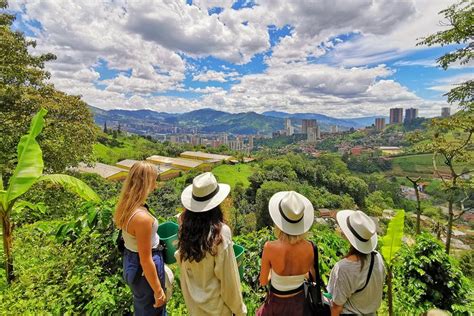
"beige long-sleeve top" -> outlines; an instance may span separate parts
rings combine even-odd
[[[217,255],[212,257],[209,253],[199,262],[180,261],[178,250],[175,254],[180,270],[180,279],[182,291],[188,311],[190,316],[210,316],[243,315],[247,315],[247,310],[243,300],[237,263],[233,249],[232,237],[230,228],[224,224],[221,230],[223,238],[223,242],[218,246]]]

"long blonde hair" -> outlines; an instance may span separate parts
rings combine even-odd
[[[119,200],[116,207],[114,215],[114,220],[115,224],[119,229],[123,229],[125,222],[136,209],[144,204],[148,196],[153,190],[155,187],[158,174],[157,167],[151,163],[144,161],[138,161],[132,166],[122,188]]]

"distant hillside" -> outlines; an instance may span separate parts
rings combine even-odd
[[[351,128],[351,127],[358,128],[369,126],[373,124],[376,118],[382,117],[384,116],[375,116],[356,118],[335,118],[328,116],[320,114],[314,113],[296,113],[292,114],[284,112],[276,111],[268,111],[261,114],[271,117],[282,118],[289,118],[293,120],[292,125],[299,125],[301,124],[300,120],[305,119],[316,119],[323,127],[327,127],[332,125],[336,125],[340,127]]]
[[[301,113],[291,114],[283,112],[271,111],[265,112],[261,114],[255,112],[235,113],[230,113],[207,108],[184,113],[175,113],[157,112],[150,110],[111,110],[107,111],[93,107],[90,107],[95,117],[95,122],[99,125],[103,127],[106,121],[109,128],[116,128],[120,124],[123,129],[133,133],[151,135],[167,133],[189,133],[193,132],[210,133],[224,132],[238,134],[269,134],[284,127],[284,118],[288,117],[292,119],[292,125],[296,127],[301,126],[301,119],[316,119],[321,126],[322,130],[328,131],[331,125],[336,125],[343,129],[358,128],[373,124],[375,117],[368,117],[352,119],[339,119],[320,114],[312,113]]]
[[[135,111],[123,110],[113,110],[107,111],[92,107],[90,108],[94,114],[96,123],[103,127],[106,121],[109,128],[116,128],[120,124],[122,128],[131,132],[139,134],[147,134],[151,135],[161,133],[170,133],[175,132],[184,133],[188,133],[196,131],[206,133],[213,133],[222,132],[238,134],[258,134],[256,133],[268,134],[272,132],[283,128],[283,119],[269,117],[253,112],[241,113],[235,114],[209,109],[202,109],[180,114],[157,112],[149,110],[139,110]]]

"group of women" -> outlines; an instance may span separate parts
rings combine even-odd
[[[185,210],[180,214],[177,250],[175,254],[180,273],[180,284],[189,315],[247,315],[247,310],[242,295],[237,262],[234,254],[231,230],[225,223],[220,205],[230,193],[230,186],[217,182],[212,173],[208,172],[195,177],[192,183],[182,192],[181,201]],[[313,223],[315,210],[309,200],[301,194],[291,191],[275,193],[269,201],[268,210],[275,225],[276,240],[265,242],[261,261],[260,284],[269,288],[265,303],[257,310],[256,315],[306,315],[304,284],[309,275],[315,276],[315,254],[313,244],[305,238]],[[157,170],[155,166],[146,162],[137,162],[132,167],[124,184],[114,217],[115,224],[122,232],[125,244],[124,259],[124,278],[133,293],[135,315],[166,315],[165,268],[157,230],[159,223],[148,211],[145,203],[148,195],[156,188]],[[382,257],[376,252],[377,238],[375,223],[363,212],[346,210],[337,213],[337,222],[341,232],[352,246],[347,255],[334,266],[331,272],[328,286],[329,298],[326,303],[330,305],[331,315],[374,315],[381,303],[385,273]]]

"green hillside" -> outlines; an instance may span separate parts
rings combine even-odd
[[[396,157],[392,159],[392,170],[387,173],[400,176],[410,175],[430,177],[433,176],[433,169],[432,154],[420,154],[418,155],[411,155]],[[436,163],[439,169],[442,173],[449,173],[450,171],[448,167],[444,165],[442,157],[438,155]],[[465,167],[466,168],[472,169],[474,166],[474,162],[462,164],[458,171],[462,171]]]
[[[250,184],[248,179],[251,174],[253,174],[254,170],[252,166],[247,164],[227,165],[223,164],[213,169],[212,171],[217,178],[219,182],[222,182],[230,185],[232,190],[238,182],[241,182],[246,189]]]

